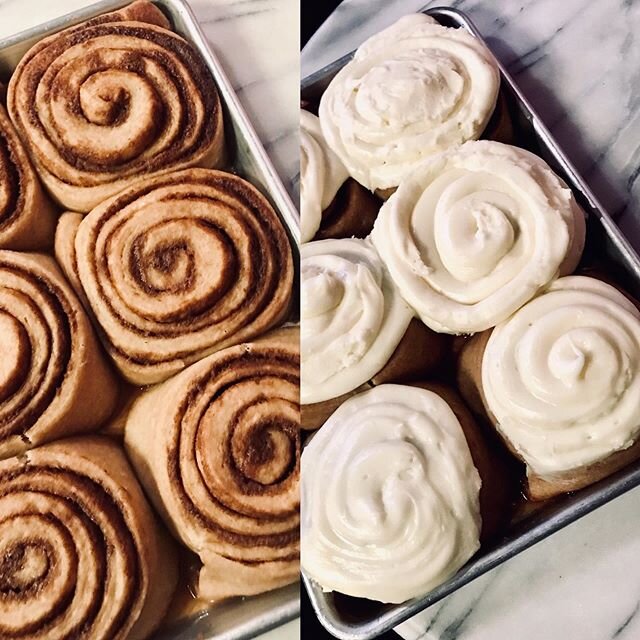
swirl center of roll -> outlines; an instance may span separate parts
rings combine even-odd
[[[424,126],[425,122],[441,122],[447,119],[456,108],[464,93],[465,81],[452,59],[434,52],[430,52],[425,55],[407,54],[387,61],[370,69],[361,79],[354,89],[356,93],[355,103],[357,111],[369,124],[376,124],[388,130],[393,129],[403,130],[415,124]]]
[[[50,105],[52,120],[52,127],[62,139],[65,145],[86,162],[93,162],[122,164],[140,155],[154,139],[156,131],[162,119],[162,103],[152,83],[134,71],[126,70],[127,62],[122,52],[108,51],[96,51],[88,59],[79,57],[63,66],[52,81],[52,93],[54,97]]]
[[[436,205],[434,220],[435,244],[441,260],[445,268],[453,277],[462,282],[472,282],[493,272],[503,259],[513,248],[516,238],[511,212],[516,205],[508,195],[492,190],[473,190],[469,192],[469,185],[459,184],[468,180],[462,179],[454,181],[450,187],[443,192]]]
[[[380,526],[388,529],[392,521],[397,527],[401,523],[406,524],[411,517],[413,501],[410,496],[419,493],[419,487],[413,487],[414,483],[421,483],[425,479],[424,458],[411,442],[390,440],[365,447],[355,457],[345,479],[346,491],[353,497],[349,505],[349,517],[353,522],[366,523],[373,527],[372,531],[381,531]]]
[[[306,376],[324,380],[359,361],[368,350],[378,334],[384,318],[384,295],[381,288],[381,273],[376,273],[367,265],[354,262],[336,255],[324,254],[304,258],[302,262],[302,350]]]
[[[593,354],[598,353],[598,365],[604,365],[605,371],[611,373],[611,365],[617,364],[616,354],[609,343],[594,329],[577,329],[569,332],[555,341],[550,349],[548,359],[549,369],[555,378],[568,387],[574,386],[586,377],[587,367],[591,364]]]

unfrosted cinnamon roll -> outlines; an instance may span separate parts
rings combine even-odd
[[[40,177],[52,195],[63,207],[77,211],[87,211],[141,177],[193,166],[213,167],[221,163],[224,141],[221,104],[213,81],[204,61],[192,45],[168,29],[170,25],[160,10],[149,2],[142,0],[121,10],[103,15],[45,38],[27,52],[12,75],[7,98],[9,113]]]
[[[559,279],[491,332],[478,335],[463,349],[459,374],[461,390],[475,402],[481,401],[499,433],[516,456],[526,463],[528,493],[532,499],[542,499],[591,484],[639,457],[640,405],[640,313],[634,304],[617,289],[599,280],[583,276],[573,276]]]
[[[177,567],[174,547],[167,535],[160,531],[139,485],[120,447],[107,438],[94,436],[64,440],[40,447],[21,456],[0,462],[0,634],[4,640],[16,640],[24,638],[54,640],[73,637],[95,640],[122,640],[148,637],[161,621],[176,585]]]
[[[202,564],[197,589],[198,597],[214,600],[231,596],[256,594],[293,582],[299,572],[299,340],[297,331],[292,328],[277,331],[258,341],[229,348],[207,357],[141,397],[130,411],[125,430],[125,443],[131,459],[152,500],[177,537],[201,557]]]
[[[509,316],[557,276],[570,274],[577,266],[584,245],[585,229],[584,215],[570,190],[542,159],[522,149],[489,141],[473,141],[435,157],[405,181],[382,208],[371,236],[373,242],[405,300],[414,308],[424,323],[436,331],[454,334],[474,333],[494,326]]]
[[[52,244],[56,217],[52,204],[44,194],[26,153],[4,108],[0,104],[0,249],[33,250],[48,247]]]
[[[20,253],[5,250],[0,252],[0,397],[0,458],[18,454],[31,447],[67,435],[98,428],[109,416],[116,405],[117,384],[106,362],[85,312],[52,259],[43,255]]]
[[[97,207],[78,224],[78,216],[62,217],[58,241],[60,252],[69,247],[75,229],[75,268],[69,250],[63,263],[72,282],[79,283],[102,332],[107,350],[124,376],[133,383],[146,384],[161,381],[211,352],[257,336],[283,320],[288,313],[293,281],[293,263],[288,237],[276,213],[259,191],[240,177],[220,171],[191,169],[140,181]]]
[[[479,497],[481,478],[475,466],[460,420],[446,401],[431,390],[401,385],[382,385],[351,398],[341,405],[305,447],[302,457],[302,490],[301,561],[304,572],[327,590],[384,602],[398,603],[425,594],[452,576],[479,549],[482,521]]]
[[[445,28],[423,13],[403,17],[393,25],[370,38],[358,48],[353,59],[340,70],[328,86],[320,101],[319,114],[323,134],[329,146],[342,161],[353,178],[372,191],[383,191],[398,186],[425,158],[480,136],[491,117],[498,95],[500,77],[496,61],[484,45],[463,29]]]

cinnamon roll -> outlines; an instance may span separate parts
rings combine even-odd
[[[125,429],[125,443],[131,460],[155,505],[177,537],[200,557],[202,564],[197,589],[198,597],[214,600],[234,596],[260,593],[295,581],[299,570],[299,342],[297,330],[291,328],[277,331],[258,341],[228,348],[204,359],[162,384],[143,394],[130,411]]]
[[[461,422],[447,402],[439,395],[426,389],[400,385],[382,385],[351,398],[341,405],[305,447],[302,456],[302,492],[301,561],[304,572],[326,590],[383,602],[398,603],[425,594],[451,577],[479,549],[482,521],[479,495],[481,479],[472,457]]]
[[[584,244],[585,230],[584,216],[570,190],[542,159],[522,149],[489,141],[473,141],[435,157],[403,183],[382,208],[371,236],[373,242],[405,300],[414,308],[424,323],[436,331],[454,334],[469,334],[491,328],[508,317],[557,276],[570,274],[578,264]]]
[[[304,244],[301,249],[301,341],[302,357],[301,402],[303,406],[303,425],[307,428],[317,428],[336,406],[335,399],[342,398],[376,376],[392,378],[396,381],[412,377],[414,373],[423,376],[433,369],[443,354],[442,338],[418,322],[412,323],[413,313],[401,298],[374,247],[369,241],[356,239],[318,241]],[[413,346],[412,357],[406,358],[400,354],[394,358],[407,334]],[[383,371],[392,362],[387,376]]]
[[[0,351],[2,355],[0,366],[0,458],[15,455],[31,447],[70,434],[97,428],[107,419],[115,407],[118,386],[104,358],[87,316],[52,259],[42,255],[19,253],[5,250],[0,252]]]
[[[509,448],[527,465],[527,492],[532,499],[542,499],[591,484],[640,456],[638,437],[640,428],[640,310],[616,288],[599,280],[583,276],[572,276],[559,279],[491,332],[478,335],[462,351],[459,375],[463,392],[472,394],[483,403],[490,418]]]
[[[56,216],[52,205],[43,192],[26,153],[4,108],[0,104],[0,249],[28,250],[41,249],[52,245]]]
[[[378,199],[349,177],[346,170],[338,158],[327,146],[322,135],[318,118],[308,111],[301,110],[300,202],[301,224],[301,241],[306,242],[317,239],[352,237],[366,237],[370,232],[380,207]]]
[[[192,166],[212,167],[221,164],[223,153],[223,117],[218,93],[204,61],[192,45],[168,29],[170,25],[160,10],[145,0],[141,0],[121,10],[103,15],[55,34],[40,41],[25,54],[11,77],[7,99],[9,113],[40,177],[56,201],[65,208],[86,212],[110,196],[126,188],[138,178]]]
[[[211,352],[255,337],[282,321],[288,313],[293,281],[293,264],[290,245],[283,225],[265,198],[249,183],[233,174],[203,169],[191,169],[140,181],[96,208],[77,225],[74,243],[75,263],[66,266],[72,282],[79,282],[102,333],[107,350],[124,376],[133,383],[146,384],[161,381]],[[68,218],[69,224],[60,232],[59,247],[69,246],[78,218]]]
[[[496,61],[483,44],[463,29],[445,28],[423,13],[403,17],[393,25],[370,38],[358,48],[353,59],[338,72],[322,96],[319,109],[321,128],[328,145],[344,164],[352,177],[371,191],[383,191],[398,186],[426,158],[467,141],[479,138],[491,117],[498,97],[500,77]]]
[[[121,640],[148,637],[158,625],[168,607],[177,579],[177,566],[174,548],[168,537],[158,529],[152,513],[121,449],[108,438],[95,436],[64,440],[35,449],[22,456],[0,461],[0,636],[5,640],[28,638],[54,640],[73,637],[95,640]]]

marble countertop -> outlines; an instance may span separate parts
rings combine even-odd
[[[188,0],[213,49],[218,56],[268,153],[290,192],[294,193],[294,179],[298,173],[299,161],[298,129],[299,113],[299,0]],[[10,35],[91,4],[91,0],[0,0],[0,38]],[[262,640],[298,640],[300,633],[299,621],[294,621],[257,639]],[[273,37],[274,29],[278,29],[278,38]]]
[[[640,41],[640,2],[621,0],[563,0],[457,0],[453,2],[440,1],[431,6],[448,4],[467,12],[496,54],[512,74],[609,212],[613,214],[636,248],[640,250]],[[640,637],[640,489],[636,489],[547,539],[400,626],[397,631],[407,640],[635,640]],[[404,14],[420,9],[427,0],[345,0],[306,46],[302,58],[303,77],[355,48],[360,42]]]

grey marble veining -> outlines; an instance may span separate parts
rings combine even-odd
[[[578,168],[639,251],[640,246],[640,0],[457,0],[434,2],[429,6],[450,5],[465,11],[487,39],[492,50],[507,67]],[[556,534],[479,579],[399,627],[398,631],[407,640],[636,640],[640,639],[640,489],[636,489]],[[304,49],[301,68],[304,76],[352,50],[366,38],[404,14],[422,8],[425,0],[345,0]]]

